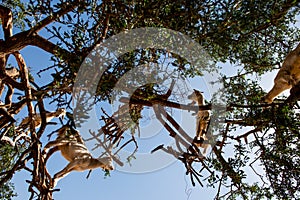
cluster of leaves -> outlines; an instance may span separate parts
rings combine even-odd
[[[105,40],[119,33],[136,28],[145,27],[158,27],[171,29],[183,33],[202,45],[211,57],[216,61],[228,61],[239,64],[248,75],[254,73],[260,75],[278,65],[299,39],[300,33],[297,27],[291,26],[295,21],[295,16],[299,14],[299,2],[295,0],[285,0],[271,1],[249,0],[241,1],[237,0],[177,1],[168,0],[164,1],[145,0],[131,1],[127,0],[103,1],[90,0],[86,1],[67,0],[51,1],[35,1],[23,2],[19,0],[10,0],[2,3],[13,10],[15,24],[20,32],[24,31],[29,39],[31,32],[25,32],[41,25],[45,30],[41,36],[48,39],[30,44],[38,47],[52,54],[52,65],[43,67],[39,73],[49,73],[51,68],[55,71],[52,75],[52,81],[45,85],[37,85],[32,79],[31,83],[37,91],[34,95],[36,99],[43,98],[48,98],[59,107],[63,106],[72,111],[71,94],[77,73],[85,57],[97,46]],[[283,106],[263,107],[259,106],[260,100],[264,93],[256,80],[250,79],[243,75],[239,74],[230,78],[224,77],[225,94],[229,109],[226,124],[222,134],[225,141],[233,139],[234,147],[234,156],[228,158],[227,166],[218,158],[207,159],[210,167],[221,173],[217,176],[213,172],[207,182],[213,186],[218,182],[226,187],[232,182],[236,188],[227,197],[234,199],[240,196],[245,199],[250,195],[254,198],[273,198],[272,191],[279,198],[288,199],[299,196],[299,168],[297,164],[299,160],[299,115],[294,107]],[[159,66],[166,64],[161,61],[166,59],[172,67],[186,77],[200,76],[202,72],[200,66],[192,66],[185,58],[163,49],[137,49],[132,52],[128,52],[113,61],[106,69],[97,85],[96,99],[99,101],[114,100],[115,94],[114,86],[125,74],[141,65],[149,65],[153,62]],[[257,158],[264,166],[268,181],[264,187],[257,183],[249,184],[242,182],[246,177],[244,169],[250,162],[248,146],[258,149]],[[157,90],[157,85],[149,85],[139,88],[135,95],[140,99],[151,101],[165,92]],[[11,159],[19,156],[14,149],[1,145],[2,157],[1,169],[10,168],[15,161]],[[142,118],[139,107],[138,112],[130,111],[131,117],[136,124]],[[248,144],[241,143],[241,138],[246,138],[251,135],[254,139]],[[13,195],[11,186],[7,183],[3,188],[9,187],[8,196]],[[77,110],[85,117],[85,113],[90,107]],[[253,131],[242,133],[244,127],[252,127]],[[71,6],[69,11],[59,16],[59,12]],[[0,47],[1,52],[7,50],[8,44]],[[26,36],[19,34],[13,41]],[[94,75],[93,71],[89,71],[90,76]],[[140,73],[134,77],[143,77]],[[127,84],[122,88],[126,92]],[[40,23],[44,20],[45,24]]]
[[[11,182],[7,182],[3,184],[0,189],[0,198],[3,199],[11,199],[12,197],[16,197],[17,195],[14,190],[14,186]]]
[[[25,147],[24,145],[18,145],[18,149],[9,145],[6,145],[2,140],[0,143],[0,178],[2,179],[5,175],[6,171],[11,170],[16,162],[16,161],[21,154]],[[10,182],[5,182],[4,184],[0,186],[0,198],[3,199],[11,199],[11,197],[13,197],[17,196],[17,195],[14,190],[14,185]],[[8,132],[7,136],[9,137],[13,137],[14,135],[14,128],[11,128]]]
[[[277,108],[271,108],[268,114],[266,114],[264,119],[271,119],[265,129],[268,132],[261,138],[261,142],[256,145],[260,145],[264,144],[264,148],[262,150],[262,159],[269,179],[276,195],[282,198],[287,199],[291,197],[299,198],[299,187],[300,181],[299,177],[300,173],[300,169],[298,164],[299,160],[299,153],[300,148],[299,143],[299,129],[300,125],[299,120],[299,113],[294,111],[295,110],[290,110],[288,106],[285,106]]]
[[[1,153],[0,162],[0,168],[2,173],[11,168],[15,162],[13,158],[14,152],[15,151],[13,148],[13,147],[6,145],[1,145],[0,148]],[[10,199],[10,197],[12,197],[16,196],[15,192],[14,191],[14,187],[12,183],[8,182],[7,182],[0,186],[0,195],[1,199]]]
[[[105,1],[101,3],[94,1],[86,1],[78,4],[78,8],[64,15],[53,25],[46,27],[50,39],[58,45],[65,48],[70,52],[75,53],[74,57],[68,58],[69,62],[65,63],[60,62],[64,52],[59,52],[60,56],[54,58],[57,67],[64,68],[60,73],[68,79],[74,79],[77,70],[82,60],[102,39],[107,38],[123,31],[141,27],[163,27],[182,32],[201,44],[213,58],[219,61],[230,61],[243,64],[246,70],[262,73],[281,61],[288,51],[290,51],[300,34],[289,25],[294,22],[294,16],[300,11],[295,7],[299,4],[295,1],[280,1],[272,2],[250,1],[206,1],[202,2],[192,1],[187,2],[183,1],[142,1]],[[63,1],[56,4],[49,1],[31,1],[27,6],[23,19],[28,22],[27,27],[31,27],[41,19],[62,8],[73,1]],[[129,59],[133,65],[135,59],[142,60],[146,58],[139,57],[141,53],[147,57],[147,53],[142,50],[124,60],[128,64]],[[113,70],[112,77],[117,79],[127,70]],[[124,67],[118,60],[113,67]],[[192,66],[187,65],[184,69],[188,71]],[[179,60],[181,68],[184,60]],[[162,53],[153,51],[152,55]],[[160,56],[155,56],[157,61]],[[194,73],[198,74],[194,69]]]
[[[237,146],[235,156],[239,155],[238,160],[243,163],[242,167],[247,166],[255,160],[260,162],[263,167],[264,173],[259,173],[261,177],[266,176],[268,181],[262,179],[263,185],[260,185],[259,188],[249,185],[252,189],[257,188],[251,193],[259,196],[263,195],[268,198],[275,197],[283,199],[299,198],[299,175],[300,171],[298,166],[299,158],[299,109],[296,105],[294,106],[286,104],[282,101],[268,107],[264,107],[258,106],[261,104],[260,100],[264,93],[256,81],[249,79],[244,76],[239,75],[228,79],[224,83],[228,91],[226,92],[229,104],[233,108],[227,117],[227,123],[230,124],[227,136],[240,144]],[[255,159],[248,159],[251,152],[244,151],[246,147],[255,150]],[[245,133],[242,129],[247,126],[252,130]],[[250,141],[248,144],[248,138],[251,138]],[[243,140],[246,143],[242,144]]]

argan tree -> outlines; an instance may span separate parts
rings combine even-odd
[[[266,93],[258,83],[258,78],[267,72],[280,68],[285,56],[299,44],[300,32],[294,24],[299,13],[299,2],[295,0],[261,1],[257,0],[167,1],[140,0],[134,1],[83,1],[79,0],[33,1],[8,0],[0,3],[0,15],[2,28],[0,44],[0,92],[2,101],[0,107],[1,199],[9,199],[15,195],[11,179],[18,170],[30,171],[32,179],[27,183],[32,199],[52,199],[52,194],[57,191],[51,187],[52,178],[48,173],[41,153],[46,141],[41,141],[41,137],[53,134],[44,130],[48,126],[78,128],[86,118],[90,109],[89,105],[78,106],[74,109],[73,99],[79,94],[76,79],[82,65],[88,63],[86,59],[94,50],[119,34],[125,34],[138,28],[147,28],[167,29],[188,37],[203,48],[211,60],[202,62],[202,66],[197,66],[182,55],[176,53],[191,48],[189,43],[181,43],[171,40],[165,43],[173,48],[185,47],[173,53],[167,49],[141,46],[125,53],[114,59],[100,64],[106,64],[100,79],[93,79],[93,71],[89,71],[87,76],[91,84],[97,84],[93,99],[95,103],[107,102],[111,104],[117,100],[121,102],[119,109],[112,114],[103,108],[97,110],[99,118],[103,123],[99,133],[91,132],[91,139],[97,141],[97,148],[104,148],[120,167],[124,161],[116,159],[118,151],[131,143],[138,147],[139,122],[143,117],[142,111],[146,107],[153,109],[156,117],[175,142],[176,146],[154,145],[152,153],[160,151],[170,154],[182,162],[193,185],[207,185],[218,188],[215,199],[263,199],[296,199],[300,197],[299,140],[299,107],[297,100],[299,88],[295,87],[292,101],[287,101],[283,98],[276,99],[272,104],[264,104],[261,100]],[[175,76],[184,79],[203,76],[204,71],[220,74],[220,80],[224,88],[220,94],[202,106],[181,103],[180,99],[188,96],[189,92],[181,93],[175,91],[173,81]],[[196,141],[172,115],[172,110],[185,110],[191,113],[200,110],[211,110],[212,114],[206,140]],[[20,51],[29,46],[34,46],[52,55],[38,71],[31,71],[25,62],[36,57],[23,57]],[[148,73],[149,69],[160,72],[156,79],[162,82],[144,84],[130,92],[131,83],[144,81],[139,79],[142,75],[136,72]],[[52,107],[67,109],[67,114],[60,124],[53,125],[47,119],[48,107],[50,103]],[[251,167],[261,181],[254,184],[247,183],[246,167]],[[223,62],[228,62],[227,69],[237,73],[231,77],[218,73],[219,66]],[[201,155],[201,147],[194,142],[211,144],[212,153],[208,156]],[[51,76],[51,83],[37,83],[33,78],[43,73]],[[117,83],[130,71],[137,73],[121,87]],[[29,123],[23,124],[16,120],[16,116],[23,111],[27,114]],[[219,106],[215,98],[226,100],[221,110],[213,106]],[[130,94],[129,98],[116,99],[121,92]],[[229,148],[234,150],[234,155],[225,155]],[[123,137],[126,131],[131,132],[132,138]],[[259,162],[263,166],[258,172],[255,168]],[[38,112],[40,117],[39,126],[35,123]],[[136,70],[141,65],[145,66],[142,71]],[[8,61],[14,57],[16,65]],[[79,91],[89,91],[83,87]]]

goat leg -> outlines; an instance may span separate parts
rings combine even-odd
[[[58,146],[56,146],[52,148],[46,153],[44,150],[42,153],[42,155],[44,159],[44,160],[45,165],[47,161],[51,155],[57,151],[59,151],[59,150]]]
[[[62,146],[67,144],[70,143],[70,140],[54,140],[56,141],[51,141],[47,143],[47,144],[44,148],[42,153],[45,154],[47,153],[48,149],[54,146],[55,147]]]
[[[73,160],[75,161],[71,161],[69,164],[68,163],[66,167],[54,175],[53,180],[53,188],[55,187],[59,180],[66,176],[72,171],[73,171],[78,164],[78,162],[77,162],[78,160]]]
[[[284,91],[291,88],[292,86],[292,85],[289,80],[288,80],[284,77],[281,78],[276,80],[275,81],[274,86],[267,95],[263,98],[264,102],[268,103],[272,103],[273,99]]]

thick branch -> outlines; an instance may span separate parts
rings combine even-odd
[[[28,101],[28,108],[29,116],[31,113],[32,115],[34,111],[33,106],[30,102],[31,98],[32,100],[31,87],[29,82],[28,71],[25,61],[22,56],[19,52],[14,52],[13,56],[14,55],[17,61],[18,65],[20,69],[22,82],[25,88],[25,94]]]
[[[16,34],[4,42],[2,41],[3,45],[0,45],[0,56],[3,56],[8,55],[20,50],[29,45],[35,46],[40,48],[51,54],[56,55],[62,55],[64,60],[68,60],[73,57],[76,57],[76,55],[70,53],[66,50],[56,45],[35,33],[31,34],[30,33],[29,31],[27,31]]]
[[[31,34],[30,36],[28,31],[24,31],[16,34],[5,41],[2,41],[0,47],[0,56],[5,56],[13,53],[22,49],[28,45],[29,45],[32,43],[33,37]]]
[[[13,33],[12,30],[13,26],[12,19],[12,13],[10,9],[0,5],[0,16],[2,23],[3,30],[5,39],[6,40],[10,37],[11,37]]]
[[[123,97],[119,99],[120,102],[125,103],[129,103],[138,105],[151,106],[151,107],[156,104],[160,104],[159,105],[168,107],[177,108],[184,110],[190,110],[194,111],[205,110],[211,110],[212,106],[211,104],[206,105],[202,106],[193,106],[171,102],[167,100],[159,98],[158,100],[158,98],[147,100],[137,99],[131,98],[131,99],[124,97]]]
[[[74,58],[78,57],[78,55],[70,53],[70,52],[53,43],[37,34],[35,34],[35,35],[31,37],[31,41],[29,45],[32,45],[38,47],[51,54],[61,57],[64,61],[68,61]]]
[[[189,149],[190,146],[191,145],[187,142],[179,135],[173,130],[171,126],[170,126],[163,120],[162,116],[166,115],[165,114],[165,111],[158,105],[153,107],[154,111],[155,111],[156,117],[160,122],[166,129],[170,134],[171,137],[175,138],[175,140],[177,140],[188,149]],[[183,129],[179,128],[180,132],[182,133],[184,132],[184,135],[188,135],[183,131]],[[197,154],[197,153],[194,149],[190,149],[191,150],[195,153]],[[172,120],[171,123],[173,122],[172,126],[176,120]],[[170,116],[166,119],[169,120],[170,120]],[[178,128],[177,126],[174,128]],[[177,123],[175,124],[176,126],[177,124]]]

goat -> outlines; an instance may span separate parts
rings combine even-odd
[[[292,87],[290,91],[290,95],[285,101],[285,103],[289,103],[291,104],[299,100],[300,98],[300,80],[296,85]]]
[[[207,131],[210,118],[210,112],[206,110],[199,110],[196,114],[196,135],[193,142],[197,147],[201,147],[204,149],[203,152],[205,154],[209,146],[210,145],[205,143],[208,139],[206,136],[206,131]],[[195,105],[197,102],[198,106],[202,106],[205,104],[203,96],[200,91],[196,90],[194,90],[194,92],[188,96],[188,100],[189,99],[193,101],[188,105]]]
[[[50,112],[46,113],[46,123],[50,122],[53,118],[58,117],[64,117],[66,114],[66,110],[62,108],[59,108],[58,110],[54,112]],[[30,123],[30,119],[31,118],[28,117],[24,118],[17,129],[17,131],[24,130],[25,130],[29,127]],[[37,114],[33,115],[33,116],[35,127],[35,128],[39,128],[41,126],[42,120],[42,119],[40,114]],[[28,131],[27,132],[28,134]]]
[[[48,142],[42,152],[45,164],[50,156],[56,151],[60,151],[63,157],[69,162],[66,167],[54,175],[52,183],[52,187],[54,188],[59,180],[67,175],[72,171],[83,171],[89,169],[94,169],[100,167],[106,170],[113,170],[114,168],[112,162],[112,157],[105,157],[96,159],[92,157],[78,131],[74,129],[67,126],[64,126],[58,130],[58,137],[53,141]]]
[[[30,138],[28,135],[29,131],[28,128],[30,123],[30,119],[29,117],[25,117],[20,124],[16,129],[16,132],[20,134],[13,140],[9,137],[4,135],[1,139],[0,141],[4,141],[8,143],[12,146],[14,147],[16,144],[16,142],[23,138],[24,139],[29,140]],[[66,112],[65,109],[61,108],[60,107],[57,111],[53,112],[46,113],[46,121],[47,123],[51,121],[53,118],[58,117],[65,116]],[[40,114],[36,114],[32,117],[34,118],[35,128],[39,128],[41,126],[42,120]],[[12,70],[12,74],[16,72]],[[0,107],[0,109],[4,109],[2,108]],[[14,69],[16,68],[11,68]],[[0,105],[1,107],[1,102]]]
[[[300,80],[300,44],[298,44],[298,46],[292,51],[287,55],[280,70],[278,72],[274,80],[274,85],[273,87],[263,99],[264,102],[268,103],[272,103],[274,98],[276,97],[284,91],[288,89],[290,89],[297,84]]]

